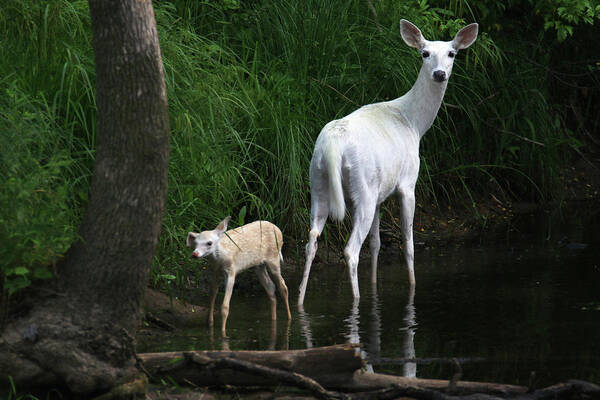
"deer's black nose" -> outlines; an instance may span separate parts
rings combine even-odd
[[[438,82],[442,82],[446,80],[446,75],[445,71],[439,70],[437,70],[433,72],[433,76],[434,80]]]

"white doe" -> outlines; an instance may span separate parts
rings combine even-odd
[[[460,30],[451,42],[429,41],[424,38],[420,30],[410,22],[404,19],[400,21],[401,35],[406,44],[419,50],[423,60],[416,82],[406,94],[394,100],[367,105],[340,119],[332,121],[325,125],[317,139],[310,166],[311,208],[311,228],[306,249],[306,260],[303,277],[299,291],[299,305],[303,304],[309,273],[317,248],[317,240],[323,229],[328,216],[335,220],[342,220],[345,215],[345,195],[351,199],[353,228],[344,251],[354,298],[359,298],[357,271],[360,249],[366,237],[370,233],[370,243],[372,270],[372,281],[376,281],[377,258],[380,246],[379,227],[379,208],[381,203],[395,191],[399,194],[402,212],[402,233],[405,245],[404,253],[411,287],[415,285],[414,266],[413,221],[415,206],[415,190],[419,169],[419,146],[420,140],[435,120],[445,92],[457,51],[468,47],[477,39],[478,25],[473,23]]]
[[[269,271],[275,279],[280,294],[284,301],[289,321],[291,317],[288,299],[288,290],[280,270],[280,264],[283,259],[281,251],[283,243],[283,237],[279,227],[267,221],[256,221],[234,229],[227,231],[227,225],[230,219],[228,215],[214,230],[206,231],[199,233],[189,232],[187,238],[187,246],[195,249],[191,256],[195,258],[208,257],[213,270],[210,292],[210,298],[208,320],[209,326],[213,326],[213,316],[215,300],[217,292],[217,279],[220,272],[225,273],[225,293],[221,310],[222,323],[220,332],[225,336],[226,323],[229,313],[229,306],[235,280],[237,274],[252,267],[257,266],[255,271],[270,300],[272,321],[276,321],[276,307],[275,286],[269,275]]]

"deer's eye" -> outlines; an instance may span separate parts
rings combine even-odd
[[[456,54],[454,51],[450,51],[448,54],[448,55],[450,58],[454,58]]]
[[[425,58],[429,57],[430,53],[427,51],[423,51],[422,53],[422,57]]]
[[[208,246],[211,246],[213,244],[211,243],[213,242],[210,241],[206,242],[207,247]]]

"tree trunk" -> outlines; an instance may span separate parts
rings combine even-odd
[[[78,394],[104,391],[136,374],[134,336],[138,324],[143,297],[160,229],[166,194],[169,144],[166,90],[154,14],[150,0],[90,0],[97,78],[98,128],[96,158],[90,198],[79,234],[81,240],[73,245],[60,266],[54,296],[38,299],[28,314],[8,324],[0,337],[0,376],[11,375],[17,384],[66,386]]]

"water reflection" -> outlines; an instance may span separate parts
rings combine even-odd
[[[208,337],[209,339],[210,349],[217,350],[230,351],[230,336],[221,336],[220,334],[217,340],[215,340],[214,328],[209,327],[209,333]],[[278,334],[277,320],[272,320],[269,335],[268,345],[266,347],[267,350],[276,350],[277,346],[277,332]],[[287,320],[286,323],[285,329],[282,336],[283,342],[279,349],[283,350],[289,350],[289,346],[291,331],[291,320]],[[235,344],[236,340],[233,341]]]
[[[348,331],[345,336],[350,344],[356,344],[360,343],[360,329],[359,331],[360,324],[359,303],[359,299],[355,298],[352,305],[351,309],[350,314],[344,321]]]
[[[343,320],[346,331],[344,335],[348,343],[355,344],[364,343],[363,348],[357,349],[364,360],[378,360],[381,356],[381,337],[382,331],[381,306],[377,290],[377,283],[372,283],[371,288],[367,328],[361,330],[360,302],[358,298],[353,300],[348,317]],[[416,310],[414,304],[415,290],[414,287],[408,289],[408,297],[403,316],[404,327],[400,329],[402,344],[402,358],[409,360],[415,360],[415,352],[414,339],[417,325],[416,320]],[[306,348],[312,348],[314,344],[313,333],[311,327],[311,317],[304,309],[303,305],[298,305],[298,317],[301,335],[304,339]],[[410,377],[416,377],[417,366],[413,361],[403,364],[403,376]],[[373,371],[372,365],[367,362],[367,371]]]
[[[376,282],[372,282],[371,287],[371,308],[368,341],[366,345],[367,351],[371,358],[379,358],[381,355],[381,335],[382,327],[381,320],[380,303],[377,291],[377,286]],[[376,272],[376,269],[372,270]]]
[[[209,326],[209,339],[210,349],[213,350],[217,350],[230,351],[230,344],[229,337],[227,336],[221,336],[220,334],[218,340],[215,340],[215,337],[214,330],[213,326]],[[218,344],[218,349],[217,347]]]
[[[349,316],[344,320],[346,327],[349,330],[345,336],[350,344],[357,344],[361,343],[360,336],[360,324],[359,303],[359,299],[354,299]],[[355,349],[362,359],[368,360],[370,355],[362,347]],[[371,364],[367,362],[366,369],[367,372],[374,372]]]
[[[415,352],[414,339],[416,327],[416,311],[414,305],[415,287],[411,286],[409,289],[407,305],[406,304],[404,321],[406,326],[405,330],[404,345],[404,358],[409,359],[415,359]],[[405,363],[403,366],[403,376],[408,377],[416,377],[416,372],[417,368],[416,363]]]
[[[592,356],[600,353],[600,320],[598,314],[600,307],[600,244],[593,242],[581,251],[547,242],[542,246],[528,242],[513,244],[470,248],[458,247],[431,248],[420,255],[419,276],[419,297],[405,285],[405,266],[395,262],[393,257],[384,261],[378,270],[377,288],[369,288],[371,273],[367,268],[359,268],[360,284],[365,286],[361,304],[356,307],[347,291],[348,283],[340,268],[318,268],[315,272],[314,290],[301,310],[294,313],[289,347],[295,349],[325,346],[352,340],[363,342],[373,364],[386,363],[386,371],[413,377],[417,372],[415,364],[397,365],[415,356],[415,346],[419,347],[419,357],[438,361],[418,365],[418,377],[448,379],[448,368],[440,363],[452,358],[475,360],[479,363],[462,363],[465,379],[514,383],[526,382],[532,370],[538,370],[538,385],[547,385],[573,378],[598,381],[600,358]],[[273,345],[268,307],[257,307],[257,299],[249,297],[232,308],[230,346],[232,350],[264,350]],[[183,349],[220,349],[224,347],[217,332],[210,344],[206,327],[202,324],[196,328],[168,335],[142,337],[138,351],[177,351]],[[285,277],[293,287],[300,283],[302,270],[289,268]],[[275,348],[280,349],[284,344],[284,326],[279,319]],[[570,236],[572,241],[583,242],[582,237]],[[199,304],[205,304],[208,299],[202,298]]]
[[[312,331],[310,326],[309,315],[305,312],[302,304],[298,304],[298,319],[300,324],[301,334],[305,341],[305,345],[307,349],[313,348],[314,346]]]
[[[289,350],[289,346],[291,333],[291,324],[292,320],[291,319],[287,319],[286,322],[286,328],[284,336],[284,344],[282,347],[283,350]]]

